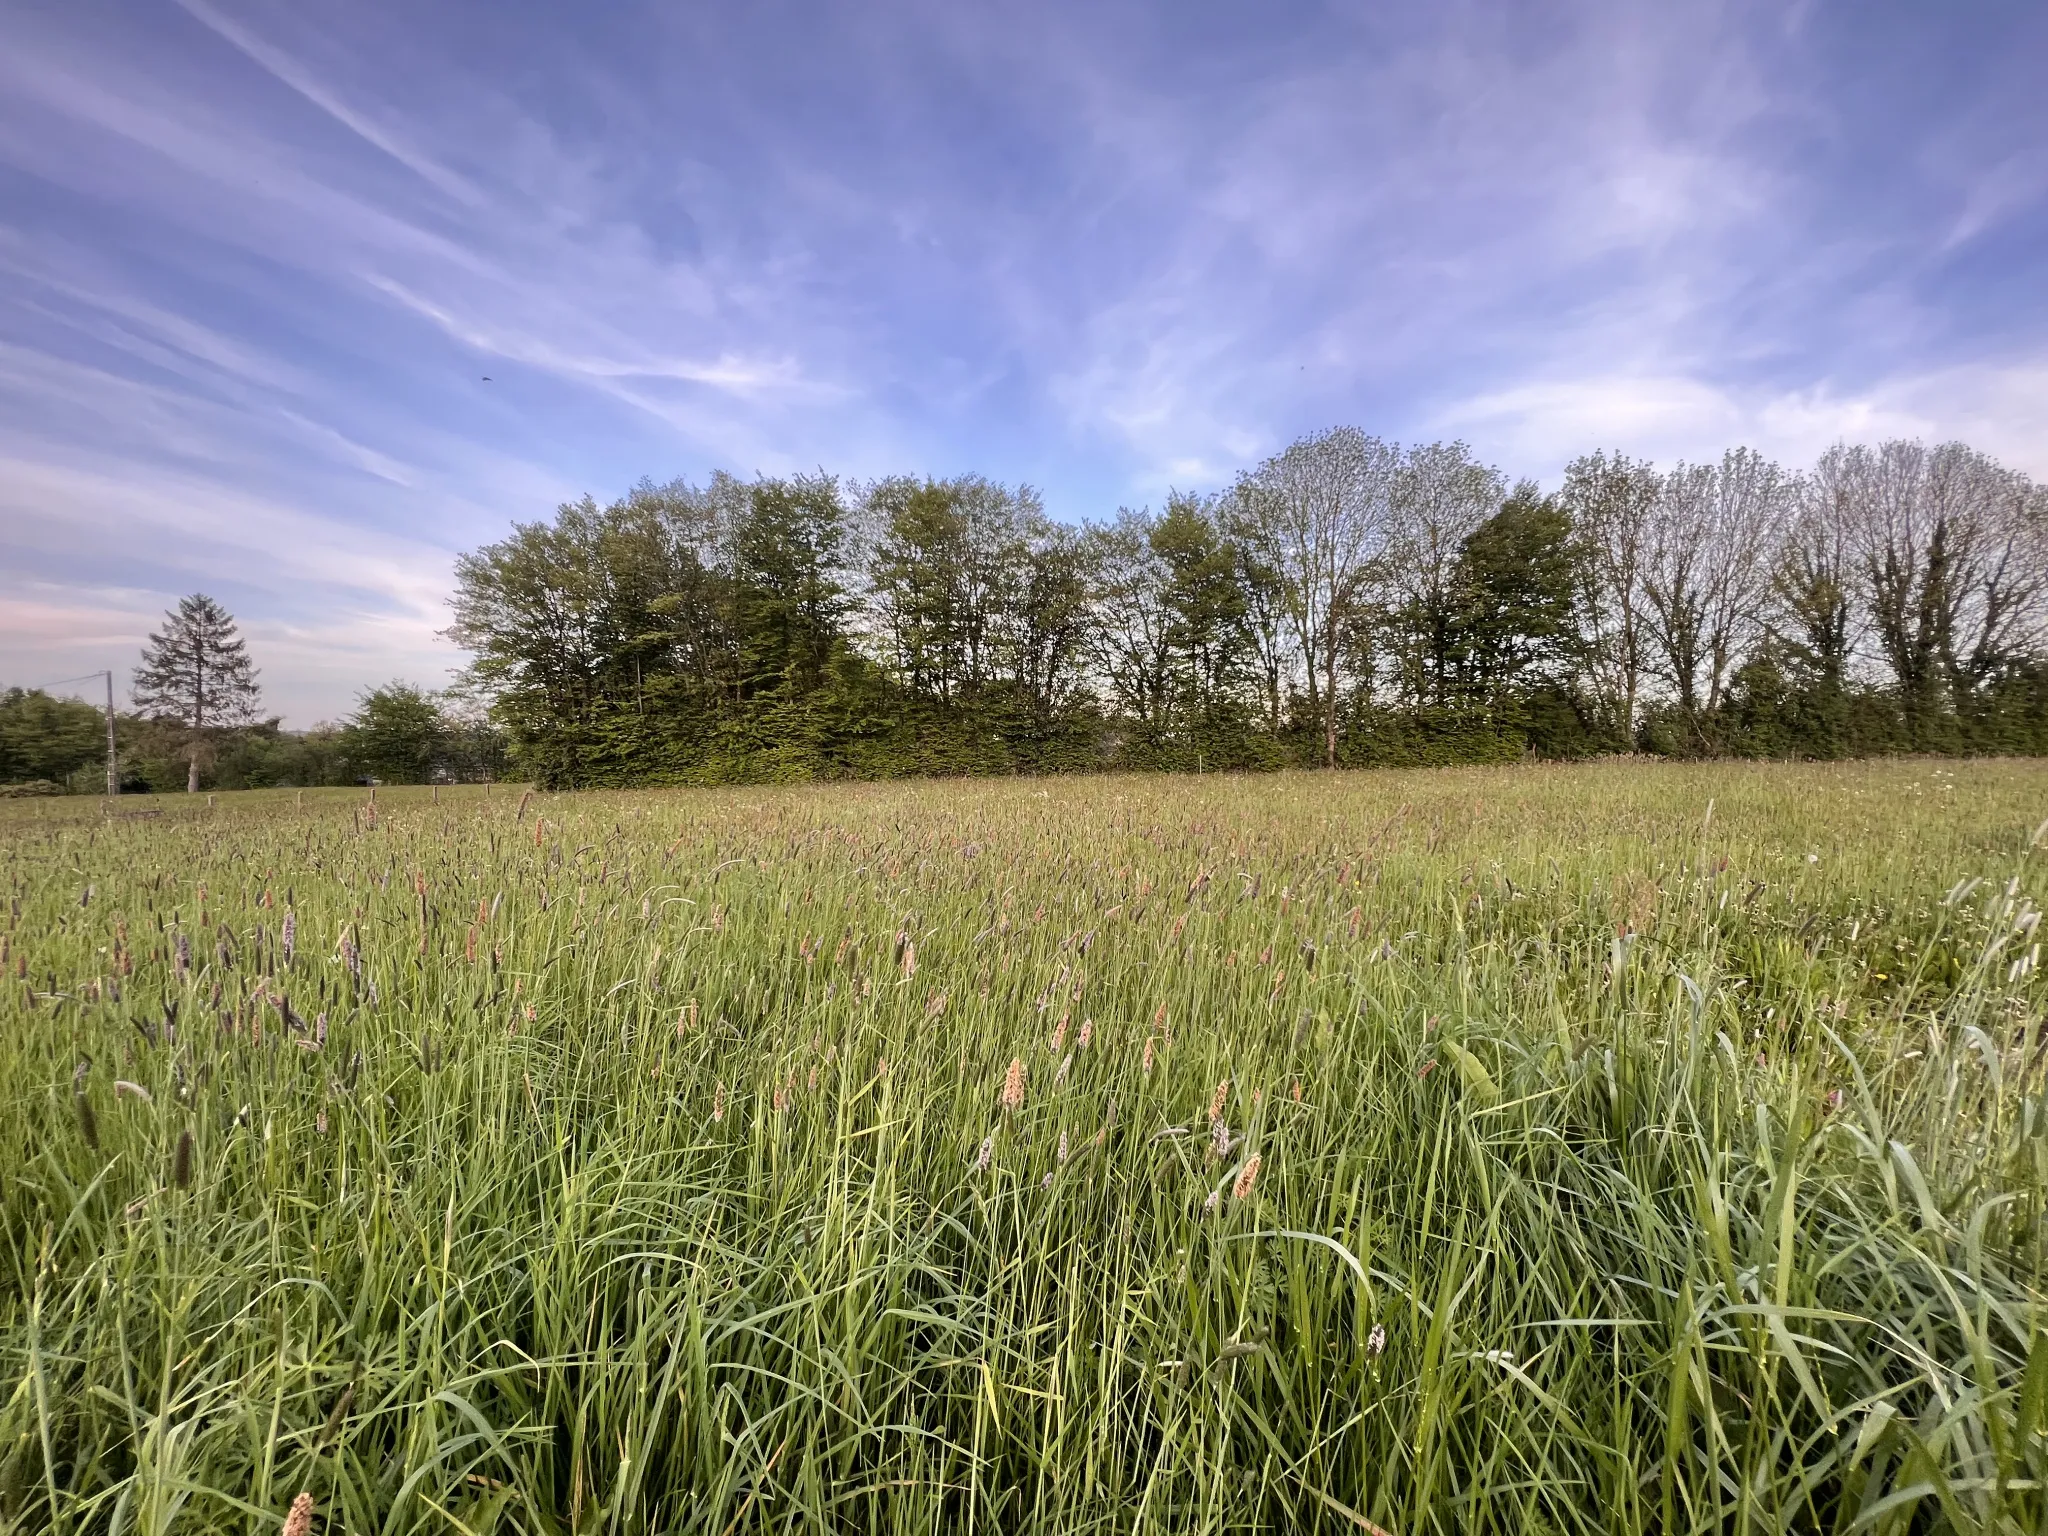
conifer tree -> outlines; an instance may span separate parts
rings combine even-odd
[[[134,672],[131,693],[140,712],[182,725],[187,733],[183,753],[188,765],[188,793],[197,791],[201,764],[219,730],[252,722],[260,695],[255,671],[232,616],[209,596],[193,593],[168,612],[163,627],[151,634],[143,649],[142,663]]]

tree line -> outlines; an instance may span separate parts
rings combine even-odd
[[[483,713],[460,698],[397,681],[361,693],[351,717],[304,731],[285,731],[279,718],[261,718],[259,676],[232,615],[205,593],[184,597],[147,641],[131,681],[132,710],[115,717],[120,792],[250,788],[382,782],[413,783],[473,781],[501,776],[505,766],[504,739]],[[0,693],[0,796],[100,792],[106,785],[106,719],[95,705],[16,686]]]
[[[1895,752],[2028,753],[2048,750],[2048,490],[1963,444],[1840,445],[1798,472],[1745,448],[1670,469],[1605,451],[1574,459],[1556,491],[1507,479],[1456,441],[1404,447],[1343,427],[1299,440],[1220,490],[1074,527],[1048,517],[1035,491],[973,476],[849,481],[827,474],[642,484],[607,506],[587,497],[458,560],[452,637],[473,653],[465,687],[489,703],[518,771],[559,786],[1131,768],[1226,769],[1483,761],[1612,753],[1826,757]]]

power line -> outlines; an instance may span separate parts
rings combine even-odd
[[[83,681],[99,679],[106,674],[106,669],[98,669],[91,673],[77,677],[59,680],[31,686],[29,691],[43,691],[47,689]]]

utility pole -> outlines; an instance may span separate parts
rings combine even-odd
[[[113,672],[108,668],[105,672],[106,684],[107,768],[107,796],[116,798],[119,793],[119,784],[113,692]]]

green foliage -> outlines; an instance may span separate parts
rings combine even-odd
[[[89,768],[98,770],[98,787],[105,787],[106,717],[99,709],[82,701],[54,697],[43,691],[12,687],[0,693],[0,784],[36,780],[61,784]]]
[[[343,728],[347,752],[358,769],[388,783],[428,783],[444,771],[444,723],[440,703],[431,693],[399,680],[361,694],[356,711]]]
[[[1368,1531],[1691,1536],[1825,1531],[2034,1533],[2048,1524],[2048,1103],[2038,1042],[2041,767],[1623,765],[1201,779],[1144,778],[539,796],[488,787],[179,797],[129,819],[74,800],[0,805],[0,1520],[21,1531],[273,1529],[302,1494],[323,1531]],[[897,737],[816,715],[776,719],[760,745]],[[874,687],[871,674],[779,699],[790,710]],[[690,759],[738,749],[721,721]]]
[[[480,713],[453,696],[433,693],[400,680],[362,693],[356,711],[337,733],[335,746],[349,774],[389,783],[474,782],[501,777],[505,766],[504,741],[495,727]]]
[[[1769,528],[1795,482],[1750,452],[1671,472],[1598,453],[1574,462],[1558,498],[1503,480],[1455,442],[1400,450],[1350,431],[1304,440],[1224,497],[1184,495],[1077,530],[1050,523],[1033,492],[969,477],[846,484],[830,476],[642,486],[605,508],[588,498],[459,561],[454,636],[475,654],[467,685],[505,732],[511,766],[550,787],[1122,769],[1253,770],[1312,764],[1443,764],[1640,751],[1666,756],[1831,757],[1898,752],[2029,753],[2048,741],[2048,694],[2030,617],[2042,592],[2016,575],[2034,555],[2020,511],[1983,516],[1954,550],[1938,533],[1904,588],[1886,587],[1835,514],[1803,513],[1790,533]],[[1861,611],[1912,631],[1912,656],[1883,641],[1892,679],[1857,673],[1852,638]],[[1994,490],[2021,484],[1982,460],[1948,455]],[[1828,471],[1845,482],[1877,472],[1852,455]],[[1769,561],[1743,541],[1770,535]],[[417,750],[396,775],[423,776]]]

